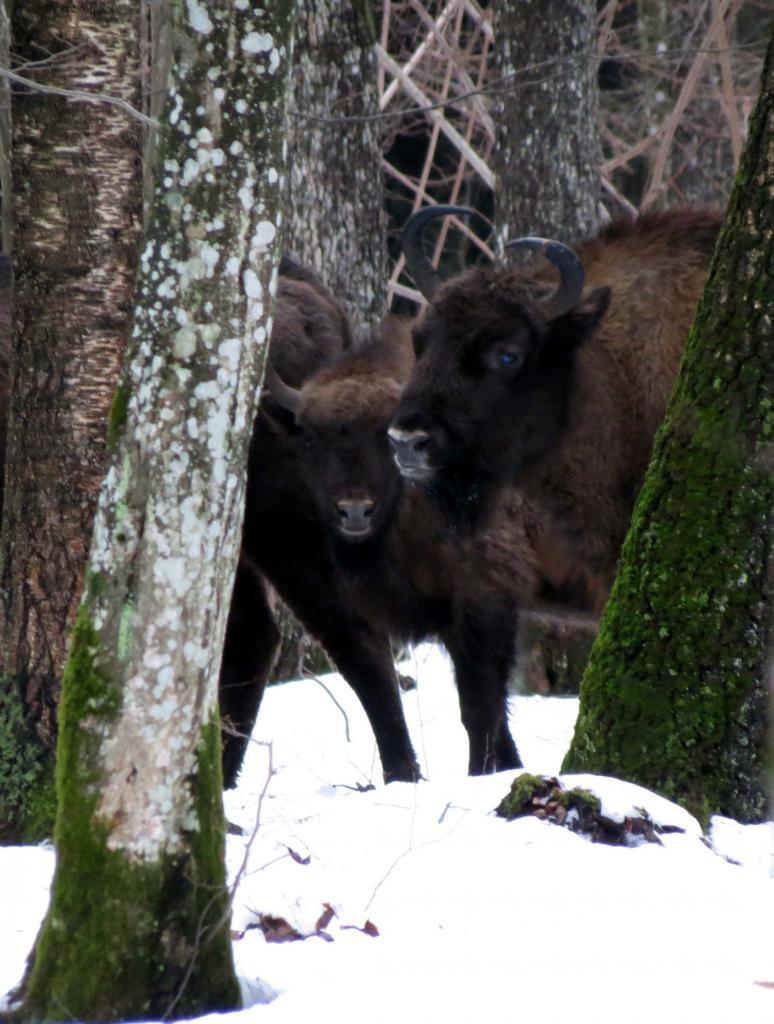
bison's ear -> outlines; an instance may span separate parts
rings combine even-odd
[[[571,335],[575,345],[585,341],[592,336],[610,304],[610,288],[595,288],[581,299],[569,312],[557,318],[556,327],[560,326]]]
[[[276,403],[270,396],[266,396],[260,402],[260,415],[263,426],[269,433],[278,438],[290,438],[299,434],[300,430],[295,421],[295,416]]]
[[[581,299],[572,309],[553,320],[543,348],[544,356],[548,355],[552,358],[561,358],[562,354],[573,351],[576,347],[591,338],[610,304],[610,288],[595,288]]]

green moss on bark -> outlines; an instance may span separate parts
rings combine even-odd
[[[601,771],[637,781],[683,803],[703,821],[714,811],[756,819],[764,810],[759,754],[764,736],[764,680],[768,627],[765,595],[767,583],[766,524],[774,499],[770,478],[748,470],[740,475],[740,459],[722,451],[730,430],[697,428],[692,444],[679,437],[679,428],[665,431],[657,448],[653,469],[646,482],[623,553],[621,567],[582,687],[582,711],[564,771]]]
[[[122,434],[127,421],[129,398],[129,391],[124,381],[117,386],[113,398],[108,417],[107,440],[108,449],[112,449],[116,445]]]
[[[219,738],[218,722],[204,726],[195,773],[190,781],[196,828],[188,834],[186,851],[164,855],[152,863],[129,858],[123,851],[109,849],[110,825],[94,816],[99,792],[98,736],[102,725],[120,711],[120,693],[103,664],[97,639],[85,605],[80,613],[65,674],[57,778],[59,801],[56,840],[59,853],[51,905],[38,940],[18,1021],[43,1022],[75,1019],[106,1022],[151,1017],[175,1018],[200,1015],[215,1006],[225,1010],[239,1006],[240,997],[231,959],[228,905],[224,871]]]
[[[623,550],[619,571],[582,684],[580,719],[562,770],[603,772],[636,781],[682,803],[704,822],[715,811],[749,821],[765,816],[764,758],[768,707],[766,681],[771,639],[773,474],[771,448],[774,376],[771,359],[774,337],[770,315],[774,297],[770,268],[774,255],[774,212],[765,186],[774,173],[774,42],[764,69],[763,90],[741,172],[686,351],[681,372]]]
[[[25,717],[23,698],[16,680],[5,677],[0,683],[0,843],[37,842],[52,835],[56,808],[54,781],[54,759],[51,753],[38,739],[33,724]]]

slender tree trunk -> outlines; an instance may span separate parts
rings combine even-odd
[[[377,40],[376,6],[369,0],[342,3],[337,0],[300,0],[297,9],[297,26],[288,129],[288,178],[284,206],[287,213],[282,244],[316,272],[345,306],[356,323],[373,322],[385,314],[387,271],[386,224],[381,167],[381,135],[378,121],[335,122],[329,119],[367,116],[379,113],[377,63],[373,45]]]
[[[183,1017],[236,1007],[240,997],[231,959],[228,902],[225,888],[217,680],[228,604],[239,547],[247,450],[267,331],[278,217],[284,83],[291,2],[274,3],[270,14],[242,1],[200,0],[177,7],[173,70],[160,143],[163,176],[155,191],[151,224],[141,259],[137,304],[126,364],[111,410],[110,465],[100,497],[85,587],[64,679],[58,755],[57,863],[51,906],[39,937],[19,1019],[102,1021]]]
[[[0,580],[0,686],[0,765],[11,770],[0,772],[0,829],[14,819],[34,832],[33,819],[50,814],[57,704],[68,638],[76,617],[97,494],[105,467],[105,427],[128,330],[140,237],[140,185],[139,126],[129,115],[108,104],[78,103],[56,96],[21,90],[14,95],[13,142],[15,240],[15,336]],[[136,4],[131,0],[102,4],[66,0],[58,4],[16,3],[13,16],[15,55],[33,61],[49,53],[53,57],[35,73],[41,83],[88,91],[102,91],[137,105],[139,98],[139,60]]]
[[[774,330],[770,313],[774,305],[774,209],[770,188],[774,177],[774,36],[764,69],[761,95],[724,228],[688,344],[678,382],[625,543],[620,570],[582,686],[580,718],[564,769],[603,772],[639,782],[683,803],[705,820],[715,811],[743,820],[761,819],[767,810],[763,777],[767,712],[767,675],[772,637],[774,466],[771,441],[774,436]]]
[[[11,90],[9,81],[3,78],[0,82],[0,249],[3,254],[11,254],[13,229],[11,195],[12,191],[11,178]],[[11,31],[11,23],[6,0],[0,0],[0,61],[3,67],[10,67]]]
[[[650,70],[646,65],[641,72],[642,98],[630,121],[642,120],[639,136],[644,137],[660,128],[672,137],[662,168],[658,161],[659,144],[652,148],[650,154],[650,172],[659,175],[656,182],[650,181],[644,199],[646,206],[668,207],[677,204],[719,205],[725,202],[733,185],[735,170],[734,148],[721,101],[723,72],[716,56],[706,53],[708,30],[716,15],[722,11],[724,22],[728,20],[727,8],[731,7],[732,15],[740,4],[710,3],[688,0],[676,3],[671,0],[641,0],[639,7],[639,29],[640,49],[650,59]],[[698,83],[672,132],[668,122],[698,58],[702,64]],[[729,80],[731,76],[731,56],[727,48],[733,41],[715,37],[710,44],[727,64]]]
[[[159,122],[166,97],[172,60],[172,37],[173,27],[172,0],[140,0],[142,34],[141,43],[142,72],[143,112],[155,122]],[[161,170],[158,158],[158,126],[145,126],[143,137],[143,197],[144,223],[147,228],[156,183],[159,179]]]
[[[539,235],[571,242],[592,232],[598,223],[600,145],[598,138],[598,98],[596,48],[596,4],[588,0],[563,0],[547,9],[545,4],[522,0],[492,5],[495,77],[514,76],[497,86],[494,119],[497,129],[497,142],[492,155],[495,183],[496,228],[501,241],[521,235]],[[523,681],[528,689],[543,692],[576,692],[589,643],[588,630],[568,624],[558,627],[535,621],[522,625]]]
[[[596,45],[596,4],[590,0],[561,0],[548,6],[538,0],[505,0],[492,5],[493,30],[495,35],[494,68],[496,77],[514,76],[497,86],[494,116],[498,135],[491,162],[496,176],[496,224],[502,239],[524,234],[557,237],[567,243],[591,233],[598,225],[600,143],[598,136],[598,98]]]

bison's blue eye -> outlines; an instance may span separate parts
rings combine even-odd
[[[524,363],[524,352],[518,347],[504,347],[494,346],[484,352],[482,360],[483,367],[492,372],[508,371],[511,375],[520,371]]]
[[[513,368],[520,365],[522,358],[521,353],[510,351],[501,351],[498,355],[498,361],[500,366],[504,368]]]

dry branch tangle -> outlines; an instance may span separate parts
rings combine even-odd
[[[489,111],[492,89],[518,89],[518,76],[511,82],[492,81],[489,53],[493,38],[489,12],[471,0],[453,0],[427,4],[390,0],[384,4],[379,61],[382,86],[380,109],[391,116],[384,129],[391,136],[397,131],[414,132],[424,118],[432,125],[422,173],[411,178],[385,159],[383,166],[389,178],[413,194],[413,208],[440,201],[455,201],[455,197],[439,194],[444,176],[438,159],[440,135],[458,152],[458,178],[474,179],[491,188],[494,178],[490,161],[494,129]],[[712,130],[719,139],[726,135],[737,161],[744,132],[744,110],[760,68],[760,54],[735,46],[734,31],[742,3],[730,0],[712,0],[711,5],[689,0],[683,5],[705,28],[685,71],[672,69],[682,54],[643,52],[631,30],[617,24],[623,6],[612,0],[600,10],[596,56],[622,62],[642,78],[657,75],[665,90],[676,73],[682,83],[662,120],[655,126],[637,125],[635,116],[622,125],[604,93],[600,128],[608,149],[600,170],[603,190],[613,212],[635,216],[639,205],[622,193],[624,175],[631,175],[638,159],[648,159],[650,168],[643,192],[645,206],[662,199],[672,203],[685,201],[669,168],[677,161],[676,127],[707,116],[706,110],[695,112],[699,101],[712,110]],[[416,292],[399,279],[404,265],[399,261],[390,277],[390,294],[419,299]],[[707,129],[697,120],[695,134],[700,141]],[[399,123],[391,119],[403,109],[404,117]],[[719,183],[718,203],[724,197]],[[472,130],[460,130],[463,122]],[[630,103],[641,102],[635,94]]]

